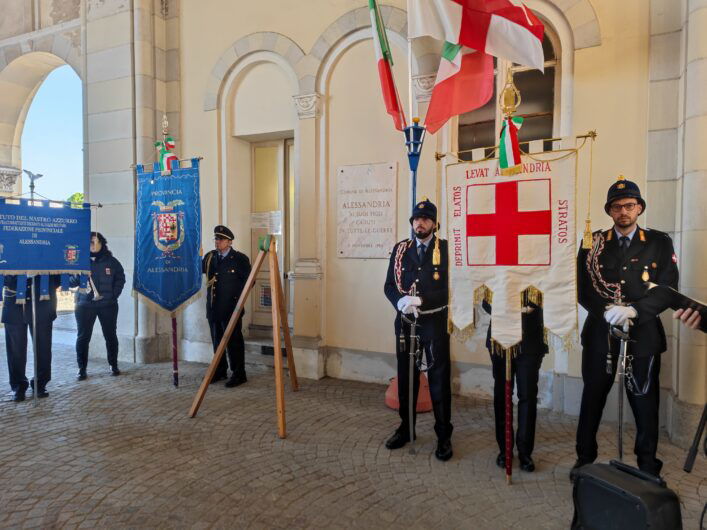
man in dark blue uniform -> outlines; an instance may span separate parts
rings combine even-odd
[[[56,318],[57,299],[56,290],[61,282],[59,275],[50,275],[49,280],[49,298],[45,300],[33,287],[34,279],[26,279],[25,294],[23,301],[17,298],[17,276],[5,276],[3,295],[2,322],[5,326],[5,336],[9,375],[11,388],[14,393],[13,401],[19,402],[24,400],[29,383],[25,374],[27,360],[28,330],[36,340],[37,358],[37,371],[31,385],[36,391],[39,398],[47,397],[46,385],[51,380],[52,336],[53,322]],[[32,330],[33,320],[32,295],[35,297],[36,309],[36,330]],[[35,280],[39,283],[39,277]]]
[[[518,409],[517,418],[518,426],[515,438],[521,469],[527,472],[534,472],[535,466],[532,456],[534,446],[537,411],[537,403],[539,372],[543,357],[548,351],[544,331],[542,306],[531,301],[529,291],[524,291],[521,298],[522,304],[522,338],[511,364],[512,376],[516,383],[518,399]],[[498,467],[505,468],[505,409],[506,354],[500,346],[492,340],[492,323],[490,323],[487,334],[486,345],[491,357],[494,382],[494,401],[495,433],[499,451],[496,461]],[[482,304],[484,309],[490,314],[491,306],[485,299]]]
[[[582,375],[584,383],[576,442],[577,459],[571,477],[576,469],[595,460],[598,450],[596,435],[608,394],[613,383],[618,359],[619,340],[609,335],[610,326],[622,327],[627,321],[631,323],[626,379],[627,395],[636,423],[637,432],[634,450],[640,470],[659,475],[663,463],[656,457],[659,429],[659,375],[661,363],[660,354],[666,350],[666,336],[658,315],[668,307],[661,297],[647,289],[646,282],[677,288],[678,271],[671,238],[663,232],[641,228],[637,225],[638,216],[645,211],[646,205],[636,184],[621,177],[609,189],[604,211],[615,221],[610,230],[595,232],[592,249],[581,249],[578,256],[578,300],[588,313],[582,333]]]
[[[118,299],[123,289],[125,282],[124,268],[107,247],[107,239],[100,233],[92,231],[90,252],[91,264],[90,290],[85,293],[78,291],[76,295],[75,315],[78,333],[76,343],[77,362],[79,370],[77,376],[77,380],[85,380],[87,376],[88,351],[94,325],[97,317],[100,323],[105,340],[107,353],[107,359],[113,376],[121,375],[118,366],[118,356],[119,344],[117,336]],[[75,275],[72,279],[72,285],[78,285],[79,277]]]
[[[412,319],[417,318],[420,345],[430,367],[427,373],[435,420],[434,428],[438,439],[435,455],[439,460],[446,461],[452,457],[451,435],[453,428],[451,422],[450,339],[447,327],[448,283],[448,269],[447,240],[438,240],[435,231],[437,224],[437,210],[435,205],[427,200],[423,200],[414,207],[410,221],[415,235],[414,239],[401,241],[395,245],[391,256],[384,289],[385,295],[397,311],[395,322],[399,409],[401,424],[391,437],[386,441],[386,447],[391,450],[401,448],[410,441],[408,386],[410,335],[412,326],[404,321],[403,315]],[[419,388],[419,371],[416,365],[413,378],[413,402],[417,403]]]
[[[202,262],[204,273],[207,279],[206,315],[209,323],[214,350],[216,350],[220,342],[250,273],[251,265],[246,255],[233,249],[232,246],[234,235],[227,227],[220,225],[214,228],[215,249],[205,255]],[[245,369],[245,348],[242,330],[242,314],[228,342],[227,353],[232,374],[224,386],[229,388],[239,386],[247,381]],[[227,379],[227,367],[226,356],[223,356],[211,382]]]

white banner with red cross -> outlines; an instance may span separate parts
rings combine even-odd
[[[576,300],[576,150],[540,153],[531,157],[523,156],[522,173],[503,177],[496,159],[447,166],[447,210],[450,281],[450,317],[455,326],[462,330],[475,323],[474,303],[485,296],[492,302],[492,338],[503,348],[512,347],[521,341],[521,293],[530,287],[541,293],[545,329],[557,335],[566,337],[577,325]]]

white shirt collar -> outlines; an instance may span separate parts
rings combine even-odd
[[[628,234],[626,234],[626,238],[627,236],[629,240],[629,242],[631,242],[637,230],[637,226]],[[614,225],[614,230],[616,235],[619,239],[624,236],[621,232],[620,233]]]
[[[425,247],[429,247],[429,244],[432,239],[434,235],[434,233],[433,233],[423,240],[420,240],[420,239],[416,237],[416,241],[417,247],[418,247],[424,243]]]
[[[218,253],[220,254],[222,258],[224,258],[230,253],[231,247],[228,247],[225,251]]]

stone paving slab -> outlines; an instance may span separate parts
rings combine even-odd
[[[286,391],[288,439],[277,439],[273,372],[265,367],[249,367],[249,383],[233,390],[211,385],[197,418],[189,419],[187,413],[206,366],[194,363],[180,363],[180,388],[171,386],[171,364],[121,365],[122,377],[109,377],[106,362],[90,359],[88,381],[75,382],[75,359],[71,346],[55,345],[50,395],[35,408],[30,400],[20,404],[0,401],[0,528],[401,528],[545,529],[568,528],[572,517],[571,487],[567,476],[574,459],[574,419],[543,412],[539,413],[535,457],[537,472],[529,474],[514,468],[514,483],[510,488],[494,462],[497,450],[494,438],[491,400],[453,398],[454,458],[445,464],[434,459],[433,415],[425,414],[419,420],[417,453],[385,450],[383,443],[397,424],[397,414],[384,406],[384,386],[331,379],[301,381],[301,392]],[[667,483],[680,494],[685,529],[697,528],[699,515],[707,498],[707,460],[700,454],[691,475],[681,471],[685,453],[663,437],[659,446]],[[600,433],[601,461],[616,455],[613,426],[604,425]],[[9,388],[5,362],[0,363],[0,396]],[[630,453],[633,432],[628,432],[625,449]],[[0,354],[5,358],[3,339]]]

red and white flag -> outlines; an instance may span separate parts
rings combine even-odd
[[[479,293],[491,292],[493,317],[492,339],[504,348],[512,347],[521,341],[521,294],[530,287],[542,292],[544,326],[554,334],[565,337],[576,328],[576,232],[575,219],[576,153],[560,160],[552,152],[524,159],[521,175],[503,176],[495,160],[449,165],[447,169],[447,218],[449,247],[451,319],[457,328],[464,329],[475,322],[474,303],[479,301]]]
[[[376,0],[368,0],[373,38],[378,70],[380,79],[383,97],[387,112],[393,117],[396,129],[403,130],[406,126],[406,122],[405,117],[392,73],[391,68],[393,64],[392,55],[385,28],[381,18],[379,9]]]
[[[425,123],[431,133],[436,132],[450,117],[471,111],[484,105],[493,94],[493,56],[543,70],[543,57],[542,42],[544,27],[537,17],[522,3],[509,0],[408,0],[408,35],[411,39],[429,37],[441,41],[442,52],[436,80]]]

